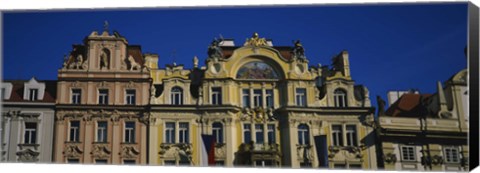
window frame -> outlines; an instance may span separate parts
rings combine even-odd
[[[343,125],[339,124],[334,124],[331,126],[332,142],[332,146],[344,146],[343,135]],[[336,127],[340,127],[338,129],[334,128]],[[335,140],[336,139],[338,140]]]
[[[348,107],[347,98],[347,92],[343,89],[338,89],[340,88],[336,89],[335,89],[333,94],[334,100],[334,106],[337,107]]]
[[[183,94],[183,89],[181,87],[177,86],[174,87],[173,86],[170,92],[170,95],[171,105],[183,105],[184,101]]]
[[[443,149],[445,161],[445,163],[453,164],[462,162],[461,161],[461,157],[460,150],[458,146],[444,146]],[[449,152],[446,150],[450,150],[450,156],[453,156],[451,157],[449,157]],[[452,161],[451,159],[456,159],[456,161],[454,160]],[[454,155],[456,158],[453,157]],[[456,151],[451,151],[454,150]]]
[[[25,125],[24,136],[24,144],[36,144],[37,140],[38,123],[34,122],[25,122],[24,125]],[[26,124],[33,124],[34,126],[34,128],[30,128],[26,127],[29,126]]]
[[[220,87],[212,87],[211,90],[211,104],[214,105],[222,105],[222,88]]]
[[[244,123],[243,126],[243,141],[244,143],[248,143],[252,142],[252,135],[251,124],[249,123]],[[246,137],[247,135],[245,134],[249,134],[248,135],[249,140],[247,141]]]
[[[73,120],[69,122],[69,142],[80,142],[80,136],[81,122],[78,120]],[[78,126],[73,126],[73,123],[78,124]],[[73,129],[73,134],[72,132]],[[73,137],[73,141],[72,139]]]
[[[215,141],[215,143],[221,144],[225,143],[224,142],[223,124],[219,122],[215,122],[213,123],[212,124],[212,133],[214,137]]]
[[[255,124],[254,128],[255,134],[255,144],[263,144],[265,143],[265,139],[264,136],[265,132],[264,125],[262,124]],[[259,134],[261,135],[258,135]]]
[[[251,107],[250,94],[250,89],[242,89],[242,107],[245,108]]]
[[[189,131],[189,123],[187,122],[179,122],[178,125],[179,123],[178,133],[179,139],[178,143],[182,143],[189,144],[190,142],[189,136],[190,138]],[[185,125],[183,128],[182,125]]]
[[[274,124],[267,124],[267,142],[271,144],[276,144],[276,125]]]
[[[295,99],[296,106],[302,107],[306,107],[307,105],[307,93],[306,88],[296,88],[295,91],[295,97],[296,101]]]
[[[347,140],[346,143],[347,146],[358,146],[358,142],[357,127],[356,125],[346,125],[345,134]],[[349,127],[353,127],[353,130],[349,129]],[[349,141],[353,142],[353,144],[349,144]]]
[[[137,141],[135,140],[136,136],[135,134],[136,128],[136,122],[134,121],[126,121],[124,124],[124,143],[134,143]],[[132,125],[134,126],[129,127],[127,126]]]
[[[298,142],[299,145],[310,145],[310,130],[308,125],[304,123],[297,125]]]
[[[266,89],[265,92],[265,99],[266,107],[269,108],[274,108],[274,93],[273,89]]]
[[[164,142],[170,144],[176,143],[176,137],[175,132],[176,128],[175,126],[175,122],[165,122],[165,128],[164,133],[165,131],[164,138],[165,138]],[[168,126],[172,124],[172,125],[174,126],[170,127]],[[170,135],[167,135],[168,134]]]
[[[71,91],[72,95],[71,96],[71,103],[74,104],[81,104],[81,100],[82,90],[78,88],[72,88]],[[79,92],[74,92],[77,91]]]
[[[253,102],[253,106],[256,107],[263,107],[263,96],[262,89],[253,89],[253,96],[252,94]]]
[[[108,105],[109,103],[109,89],[98,89],[98,104],[101,105]]]
[[[400,147],[400,157],[402,161],[411,162],[416,162],[417,160],[416,146],[414,145],[403,145],[401,146]],[[407,156],[408,158],[404,157]],[[411,153],[408,152],[412,151],[411,152]],[[414,155],[409,155],[412,154]],[[408,153],[405,153],[406,152]],[[405,155],[406,154],[408,155]]]
[[[96,126],[97,124],[96,137],[96,142],[101,143],[107,143],[108,141],[108,121],[97,121]],[[103,125],[103,124],[105,124],[104,128]],[[102,124],[102,126],[99,125]],[[100,133],[102,134],[99,134]]]
[[[38,98],[39,90],[38,88],[29,88],[29,98],[28,96],[29,101],[34,101],[39,100]]]
[[[125,92],[125,104],[128,105],[136,105],[136,90],[134,89],[126,89]],[[133,90],[133,93],[128,93],[131,92],[132,92]]]

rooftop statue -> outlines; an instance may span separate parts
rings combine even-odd
[[[301,59],[306,59],[304,52],[305,52],[305,51],[301,43],[300,44],[300,40],[296,40],[298,41],[295,41],[294,46],[292,53],[294,54],[294,57]]]
[[[259,34],[255,32],[252,36],[252,38],[247,38],[246,42],[245,42],[244,46],[268,46],[267,42],[265,38],[259,38]]]
[[[223,41],[222,39],[218,40],[219,39],[214,39],[208,48],[208,52],[207,52],[209,56],[209,57],[214,58],[222,58],[223,56],[222,48],[219,45],[221,41]]]
[[[382,116],[385,115],[385,107],[386,103],[381,97],[377,95],[378,112],[378,116]]]

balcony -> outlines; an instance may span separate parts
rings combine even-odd
[[[273,143],[270,144],[266,143],[262,144],[248,143],[242,143],[239,147],[239,151],[235,154],[236,160],[236,164],[240,165],[251,166],[259,166],[259,163],[262,163],[262,165],[272,166],[276,167],[281,165],[281,154],[279,148],[279,144]]]

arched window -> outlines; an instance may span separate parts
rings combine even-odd
[[[223,144],[224,143],[223,136],[223,125],[219,122],[214,122],[212,125],[212,130],[213,136],[215,140],[215,143]]]
[[[173,89],[172,87],[171,94],[171,104],[174,105],[183,105],[183,90],[179,87],[174,87]]]
[[[335,107],[347,107],[347,105],[346,92],[344,90],[340,89],[336,89],[334,92],[334,99]]]
[[[300,124],[298,127],[298,141],[300,145],[308,145],[310,144],[309,131],[309,127],[305,124]]]

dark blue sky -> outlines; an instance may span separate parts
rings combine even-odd
[[[129,43],[141,45],[144,53],[157,53],[160,57],[160,68],[173,61],[172,51],[175,52],[176,63],[185,64],[188,69],[192,67],[191,59],[197,54],[202,66],[206,55],[207,48],[212,39],[220,34],[224,37],[236,39],[236,45],[241,45],[254,32],[258,32],[260,36],[273,39],[273,45],[293,45],[292,40],[300,39],[306,51],[306,55],[312,65],[321,64],[326,65],[331,63],[331,57],[346,49],[350,55],[351,74],[357,84],[364,84],[369,88],[372,104],[376,104],[375,95],[381,95],[386,101],[386,92],[390,90],[406,90],[415,87],[423,93],[436,93],[436,81],[444,81],[457,72],[467,66],[467,60],[463,52],[467,42],[467,3],[437,3],[435,4],[385,5],[298,6],[294,7],[276,6],[230,8],[217,8],[133,9],[116,10],[8,12],[3,14],[3,63],[3,79],[28,79],[34,76],[40,79],[56,79],[58,70],[63,63],[63,55],[69,53],[72,44],[80,44],[84,38],[94,30],[102,31],[103,21],[108,20],[111,30],[116,30],[128,39]]]

